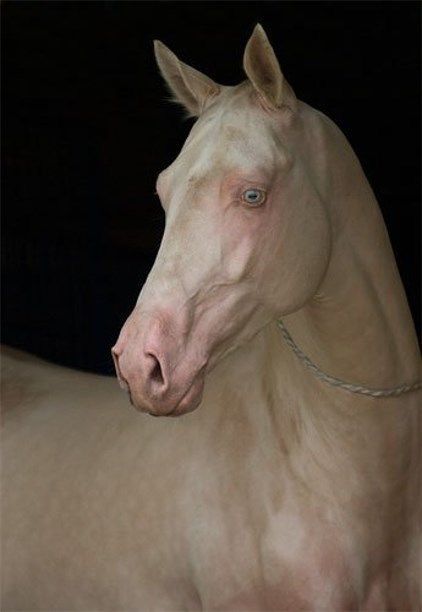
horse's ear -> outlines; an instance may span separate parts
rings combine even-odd
[[[292,90],[283,76],[277,58],[264,30],[260,24],[257,24],[245,48],[243,60],[243,67],[248,77],[255,89],[269,106],[274,109],[279,108],[284,105],[288,106],[294,111],[296,104],[296,99]]]
[[[160,41],[155,40],[154,45],[155,57],[161,73],[172,93],[176,101],[182,104],[188,111],[191,116],[199,116],[204,108],[207,99],[218,94],[220,90],[220,86],[202,73],[180,61],[175,54]]]

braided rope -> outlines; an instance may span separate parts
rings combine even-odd
[[[373,397],[395,397],[405,393],[417,390],[422,388],[422,382],[418,381],[410,384],[404,384],[397,387],[384,389],[375,389],[349,383],[325,373],[314,363],[306,356],[296,344],[280,319],[278,325],[286,342],[303,364],[319,379],[330,385],[350,392]]]

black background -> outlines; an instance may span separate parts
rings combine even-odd
[[[187,62],[225,85],[243,81],[242,60],[243,48],[257,20],[265,27],[285,73],[299,97],[330,116],[344,131],[358,155],[377,196],[385,218],[416,323],[419,329],[419,274],[420,62],[420,11],[418,2],[133,2],[111,1],[83,2],[6,2],[2,5],[3,51],[3,156],[2,327],[3,341],[66,365],[106,373],[112,372],[109,350],[133,304],[153,262],[163,227],[163,216],[153,189],[157,173],[174,159],[187,134],[190,123],[182,120],[183,112],[166,101],[166,91],[153,61],[152,40],[158,37]]]

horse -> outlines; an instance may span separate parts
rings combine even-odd
[[[158,176],[157,189],[166,218],[164,235],[152,269],[112,351],[120,387],[113,378],[72,371],[10,349],[4,353],[4,394],[2,543],[3,610],[228,610],[236,612],[274,610],[418,610],[421,605],[421,468],[420,357],[414,327],[379,206],[357,158],[345,136],[329,118],[298,99],[284,76],[265,31],[258,23],[245,47],[243,65],[247,78],[237,86],[222,86],[183,62],[159,40],[154,43],[158,66],[174,98],[196,120],[176,160]]]

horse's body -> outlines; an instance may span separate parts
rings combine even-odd
[[[249,258],[244,275],[245,252],[236,244],[236,259],[224,281],[215,281],[221,270],[213,264],[211,292],[194,291],[195,264],[207,262],[197,250],[182,288],[190,298],[182,302],[173,280],[185,270],[184,252],[177,258],[177,236],[188,236],[191,219],[168,211],[167,231],[154,270],[113,351],[119,376],[136,406],[155,414],[178,414],[202,407],[182,419],[154,419],[131,410],[111,379],[69,371],[13,352],[2,359],[6,367],[5,430],[3,437],[3,610],[197,610],[201,609],[254,610],[419,610],[421,605],[420,398],[418,392],[385,399],[348,393],[314,377],[285,343],[274,319],[279,315],[301,349],[324,370],[337,377],[371,387],[393,387],[420,377],[419,353],[410,315],[379,209],[358,162],[341,132],[325,117],[297,100],[294,111],[305,128],[285,128],[292,138],[288,152],[295,158],[299,139],[311,163],[293,164],[293,174],[304,167],[324,205],[312,202],[312,217],[302,219],[302,232],[295,233],[295,215],[311,192],[307,182],[299,177],[301,199],[295,196],[296,213],[282,200],[286,229],[280,227],[284,248],[281,254],[261,243],[261,256],[282,256],[291,263],[287,272],[268,264],[257,282],[256,262]],[[215,100],[197,123],[174,172],[181,174],[182,162],[192,152],[213,111],[228,115],[233,96],[239,109],[252,97],[250,83],[219,95],[211,83],[196,72],[184,102],[192,112],[192,90],[212,93]],[[250,80],[268,105],[279,90],[259,81],[259,45],[266,42],[256,30],[245,63]],[[262,284],[262,293],[251,313],[244,314],[243,304],[255,294],[240,293],[234,308],[226,292]],[[161,70],[180,96],[192,73],[176,83],[174,65],[158,51]],[[270,241],[263,215],[272,215],[270,196],[263,209],[246,211],[248,222],[265,224],[253,229]],[[223,269],[230,243],[217,243]],[[234,126],[223,129],[227,143],[239,138]],[[237,224],[246,235],[250,226],[239,216]],[[268,286],[279,273],[283,287]],[[290,194],[289,177],[283,175],[285,193]],[[201,192],[201,177],[195,175],[195,191]],[[291,255],[296,243],[301,260]],[[186,358],[179,368],[181,345]],[[200,277],[202,288],[212,275]],[[175,192],[169,184],[159,189]],[[294,95],[286,84],[285,95]],[[191,213],[200,224],[200,213]]]

